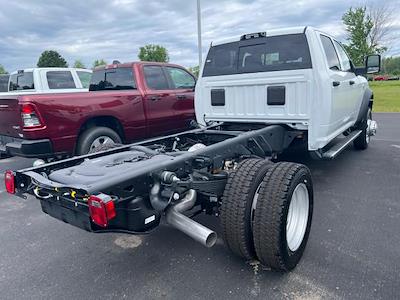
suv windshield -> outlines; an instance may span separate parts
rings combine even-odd
[[[285,35],[255,38],[215,46],[210,48],[204,67],[203,76],[212,76],[225,75],[286,70],[305,69],[312,67],[309,49],[305,34],[290,34]]]
[[[95,70],[92,76],[89,88],[89,91],[114,90],[127,90],[136,89],[136,85],[134,81],[132,69],[130,66],[125,68],[107,69]]]
[[[20,90],[32,90],[34,89],[33,72],[19,72],[15,74],[12,74],[10,77],[9,91]]]

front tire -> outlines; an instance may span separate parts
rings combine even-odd
[[[82,133],[82,134],[79,138],[76,150],[77,155],[82,155],[87,154],[94,151],[94,149],[102,145],[109,144],[118,144],[122,142],[120,136],[113,130],[107,127],[91,127]]]
[[[367,149],[370,141],[369,123],[372,121],[372,112],[370,107],[367,112],[367,115],[365,120],[361,122],[359,130],[360,128],[363,132],[354,140],[353,144],[355,149],[359,150],[363,150]]]
[[[267,173],[264,178],[260,188],[258,200],[255,209],[255,215],[253,225],[253,235],[255,248],[258,259],[266,266],[278,271],[288,271],[293,269],[299,262],[303,254],[309,235],[312,221],[313,203],[313,190],[311,176],[309,169],[303,165],[294,163],[282,162],[274,165]]]

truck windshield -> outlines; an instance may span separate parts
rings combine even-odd
[[[312,67],[309,49],[305,34],[290,34],[288,35],[283,35],[249,39],[215,46],[210,48],[205,64],[203,73],[203,77],[247,73],[290,70],[311,68]]]
[[[89,91],[114,90],[127,90],[136,89],[136,85],[134,79],[133,73],[131,67],[127,67],[125,68],[107,69],[95,70],[92,76],[89,88]]]
[[[8,87],[9,75],[0,75],[0,92],[8,92]]]
[[[9,91],[20,90],[32,90],[34,89],[33,72],[18,72],[20,73],[12,74],[10,77]]]

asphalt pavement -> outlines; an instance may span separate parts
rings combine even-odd
[[[213,248],[207,249],[176,230],[163,226],[148,236],[134,236],[118,234],[91,234],[54,219],[41,212],[39,202],[32,197],[25,200],[7,194],[0,184],[0,299],[7,299],[253,299],[400,299],[400,114],[387,113],[374,115],[379,125],[378,134],[372,141],[368,150],[359,152],[350,148],[333,161],[313,161],[304,156],[290,156],[290,160],[302,162],[309,166],[313,176],[315,197],[313,222],[310,236],[304,256],[295,270],[287,274],[276,273],[264,268],[258,262],[246,262],[232,255],[220,239]],[[19,169],[32,165],[32,160],[13,157],[0,160],[0,172],[9,169]],[[218,221],[214,217],[201,216],[196,219],[220,232]]]

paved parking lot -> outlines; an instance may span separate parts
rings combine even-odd
[[[361,152],[349,149],[336,160],[317,162],[298,156],[289,159],[306,163],[312,170],[315,193],[314,216],[311,233],[304,257],[296,269],[288,274],[278,274],[265,269],[255,262],[245,262],[233,256],[220,241],[211,249],[206,249],[181,233],[167,227],[160,227],[154,234],[140,237],[116,234],[91,234],[53,219],[42,213],[38,201],[31,197],[25,200],[7,195],[2,184],[0,190],[0,299],[73,299],[77,298],[94,299],[102,298],[155,299],[335,299],[399,299],[400,293],[400,114],[374,114],[379,124],[378,134],[367,151]],[[0,171],[27,167],[33,161],[19,158],[0,159]],[[218,222],[210,217],[199,217],[201,222],[219,231]]]

